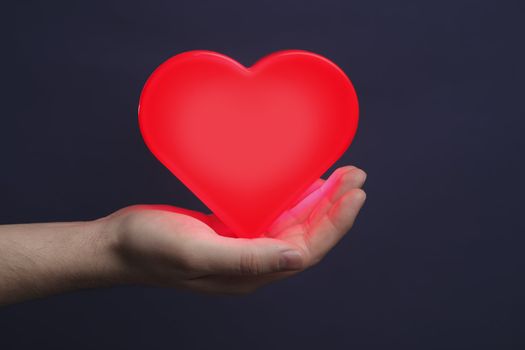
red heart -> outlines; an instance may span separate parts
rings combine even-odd
[[[343,154],[351,143],[357,127],[358,117],[358,102],[353,86],[342,70],[324,57],[306,51],[286,51],[278,52],[264,58],[248,69],[227,56],[207,51],[190,51],[172,57],[157,68],[148,79],[141,94],[139,109],[139,123],[144,140],[155,156],[175,175],[235,233],[241,237],[257,237]]]

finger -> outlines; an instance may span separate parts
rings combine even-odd
[[[318,179],[309,187],[297,202],[289,209],[283,212],[272,224],[268,229],[267,236],[274,237],[286,228],[303,220],[306,216],[303,214],[307,207],[314,207],[319,198],[321,197],[320,190],[325,182],[323,179]]]
[[[357,168],[353,166],[346,166],[337,169],[332,173],[326,181],[321,179],[320,179],[310,187],[310,191],[305,195],[304,195],[302,200],[298,202],[295,206],[284,212],[281,215],[270,228],[269,231],[277,234],[285,228],[304,221],[306,220],[312,211],[326,195],[331,188],[335,187],[341,177]]]
[[[350,230],[353,225],[358,214],[366,200],[366,193],[360,189],[352,189],[341,198],[332,208],[328,213],[328,217],[336,229],[342,232],[346,232]]]
[[[363,185],[366,175],[363,171],[353,166],[344,166],[346,167],[339,168],[331,174],[329,178],[324,182],[323,186],[316,191],[312,193],[294,208],[291,210],[297,212],[309,212],[313,206],[316,206],[324,197],[329,196],[331,200],[337,200],[337,196],[339,196],[341,191],[345,191],[351,188],[360,187]]]
[[[364,184],[368,175],[361,169],[355,167],[344,173],[339,177],[338,182],[335,186],[335,190],[331,194],[330,200],[334,203],[338,200],[351,189],[357,188],[361,188]]]
[[[351,189],[338,200],[324,216],[311,229],[310,234],[307,238],[309,243],[308,245],[312,259],[312,263],[316,263],[322,259],[341,239],[351,228],[358,214],[366,199],[366,195],[364,191],[360,189]]]
[[[215,236],[205,240],[201,239],[195,241],[186,249],[187,257],[191,263],[192,267],[209,274],[242,275],[261,275],[281,271],[301,270],[304,261],[303,253],[294,246],[286,242],[280,240],[268,238],[242,239],[237,239],[219,236]]]
[[[336,177],[329,183],[330,179],[327,182],[327,187],[322,197],[318,202],[315,208],[311,212],[308,219],[310,224],[314,224],[324,216],[342,196],[350,190],[356,188],[361,188],[366,180],[367,174],[362,170],[355,167],[347,171]]]
[[[294,204],[289,207],[293,208],[301,202],[311,194],[316,191],[322,186],[325,181],[324,179],[317,179],[312,183],[294,203]]]

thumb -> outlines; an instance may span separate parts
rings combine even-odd
[[[268,238],[240,239],[217,236],[216,239],[209,241],[199,249],[199,254],[202,258],[201,262],[204,269],[211,273],[217,274],[240,275],[259,275],[283,271],[301,270],[304,264],[304,259],[300,251],[293,247],[279,240]]]

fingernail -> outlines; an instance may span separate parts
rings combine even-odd
[[[301,269],[303,264],[303,260],[301,255],[298,251],[292,250],[286,250],[281,253],[280,261],[279,266],[281,270],[296,270]]]

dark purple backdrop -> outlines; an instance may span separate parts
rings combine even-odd
[[[0,309],[0,349],[312,349],[516,349],[524,346],[524,264],[525,229],[523,221],[525,126],[523,106],[525,7],[523,1],[342,1],[207,1],[19,1],[3,5],[1,122],[0,223],[91,219],[133,203],[166,203],[198,209],[204,208],[146,149],[138,132],[136,111],[140,89],[151,71],[170,56],[192,48],[220,51],[248,65],[272,51],[293,48],[311,50],[326,56],[346,70],[356,86],[361,104],[361,122],[354,144],[337,165],[355,164],[368,171],[368,201],[351,234],[320,265],[292,279],[268,287],[248,297],[208,297],[172,290],[132,287],[78,292]]]

